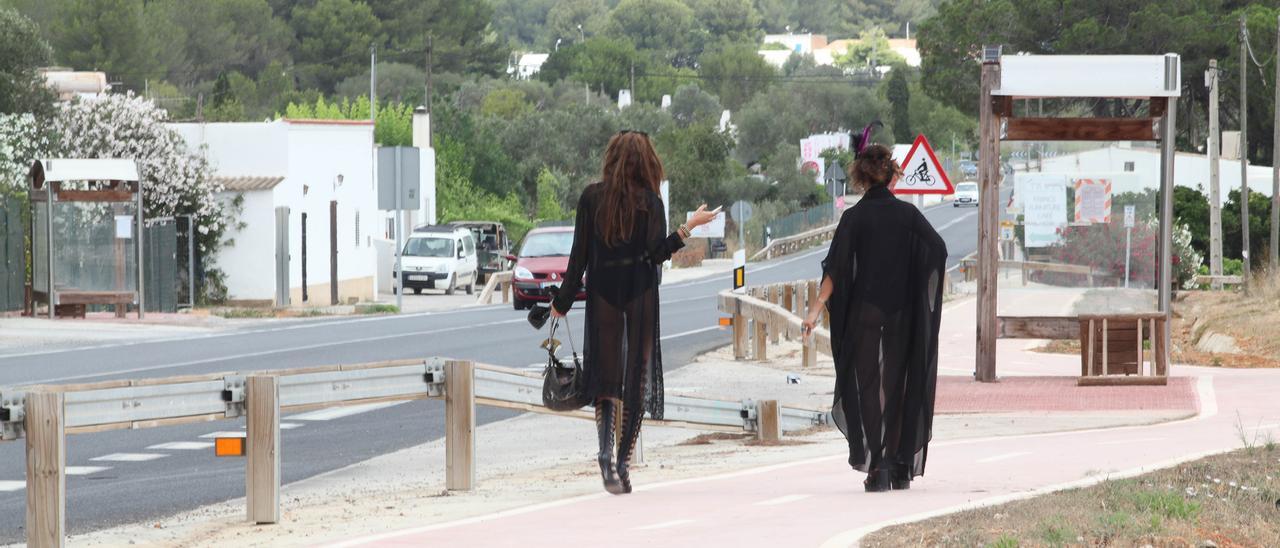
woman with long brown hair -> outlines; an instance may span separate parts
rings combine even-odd
[[[663,392],[659,326],[659,285],[661,265],[682,247],[692,228],[711,221],[719,211],[707,211],[704,204],[679,230],[666,235],[666,211],[658,190],[664,175],[663,166],[646,133],[624,130],[611,138],[605,151],[601,181],[585,188],[577,206],[573,247],[563,284],[552,304],[551,316],[561,318],[569,312],[585,276],[589,278],[586,305],[586,334],[582,357],[588,395],[594,403],[599,439],[598,461],[606,490],[615,495],[632,492],[628,468],[646,409],[656,420],[663,414]],[[614,459],[615,417],[621,412],[622,432]]]
[[[886,146],[872,145],[859,152],[849,171],[851,180],[865,190],[860,202],[843,213],[822,268],[824,272],[817,305],[810,308],[804,327],[807,333],[813,329],[825,304],[830,313],[831,343],[837,372],[832,418],[848,440],[851,468],[868,473],[864,485],[867,492],[909,488],[912,479],[923,474],[931,432],[937,369],[938,336],[941,316],[942,280],[947,252],[945,243],[917,207],[895,198],[889,189],[902,172]]]

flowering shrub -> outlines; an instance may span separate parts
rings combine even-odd
[[[16,194],[24,190],[27,176],[33,159],[46,156],[53,144],[48,133],[40,131],[36,118],[32,114],[22,113],[20,114],[0,114],[0,194]]]
[[[1062,241],[1051,249],[1055,262],[1093,267],[1095,274],[1105,278],[1094,282],[1100,286],[1111,285],[1124,286],[1126,250],[1126,230],[1119,218],[1114,223],[1064,227],[1060,232]],[[1130,287],[1154,288],[1158,269],[1157,258],[1159,254],[1159,228],[1156,222],[1140,220],[1132,230],[1130,257]],[[1187,286],[1203,258],[1191,247],[1191,232],[1185,224],[1178,224],[1173,231],[1173,284],[1175,288]],[[1040,281],[1062,285],[1076,285],[1084,283],[1084,276],[1058,273],[1045,273]]]

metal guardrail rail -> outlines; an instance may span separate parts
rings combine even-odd
[[[480,404],[573,417],[594,419],[590,411],[555,413],[541,406],[542,376],[496,366],[436,358],[353,365],[83,384],[0,387],[0,441],[27,438],[27,507],[44,509],[28,513],[28,542],[33,545],[61,545],[65,538],[65,435],[116,429],[133,429],[247,417],[246,486],[249,520],[261,523],[276,523],[279,518],[279,423],[282,412],[375,402],[438,398],[446,399],[446,482],[449,489],[470,490],[474,483],[474,406]],[[697,429],[780,434],[830,423],[827,411],[780,406],[776,401],[724,401],[675,395],[667,395],[662,425]],[[764,407],[776,415],[761,414]]]
[[[750,260],[757,260],[763,257],[769,259],[806,249],[819,242],[831,240],[838,225],[832,224],[813,229],[792,236],[771,240],[768,245],[751,256]]]

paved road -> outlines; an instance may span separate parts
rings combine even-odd
[[[0,355],[0,385],[82,382],[232,371],[262,370],[433,356],[459,357],[516,368],[537,363],[540,338],[510,306],[487,306],[447,312],[383,317],[304,321],[287,325],[227,332],[207,336],[18,355]],[[208,434],[241,431],[242,421],[220,421],[193,425],[71,436],[68,445],[68,528],[73,534],[149,519],[244,495],[243,460],[213,458]],[[282,433],[283,481],[291,482],[444,436],[442,404],[425,401],[388,406],[373,406],[286,416]],[[729,283],[718,277],[664,286],[661,292],[664,360],[668,368],[678,367],[703,352],[729,343],[729,335],[716,327],[715,295]],[[22,541],[25,509],[23,444],[0,442],[0,543]],[[976,209],[940,206],[925,212],[948,242],[951,265],[976,248]],[[822,249],[751,266],[747,282],[754,285],[817,277]],[[481,424],[514,416],[511,412],[481,407],[477,419]],[[581,314],[569,315],[580,323]]]

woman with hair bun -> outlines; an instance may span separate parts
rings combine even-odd
[[[843,213],[826,259],[822,262],[823,276],[818,303],[811,308],[803,328],[811,333],[825,304],[830,313],[831,343],[837,372],[832,417],[848,440],[851,468],[868,473],[864,485],[867,492],[908,489],[913,478],[923,475],[932,425],[943,280],[947,250],[944,242],[917,207],[895,198],[890,189],[902,172],[888,148],[878,145],[865,146],[865,133],[856,158],[849,168],[850,180],[865,191],[861,201]]]

